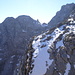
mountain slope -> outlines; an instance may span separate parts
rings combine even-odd
[[[26,56],[26,52],[28,47],[29,42],[33,36],[35,36],[41,33],[46,30],[44,26],[43,28],[40,23],[40,22],[37,21],[31,18],[30,16],[23,15],[16,18],[10,17],[9,17],[4,20],[0,25],[0,75],[13,75],[14,72],[13,72],[15,69],[17,65],[22,58],[22,57],[25,53]]]
[[[31,70],[30,75],[74,75],[75,73],[75,58],[74,60],[75,56],[75,11],[73,11],[72,14],[71,13],[69,17],[64,23],[63,25],[61,22],[61,25],[52,29],[53,30],[50,30],[34,38],[33,42],[32,43],[32,49],[34,50],[33,55],[32,61],[33,60],[35,61],[31,64],[34,65],[33,70]]]
[[[75,4],[73,3],[69,4],[67,4],[62,6],[60,12],[59,10],[56,14],[51,20],[48,24],[50,28],[56,27],[58,24],[66,20],[66,18],[67,20],[70,14],[71,14],[74,9],[75,11]]]

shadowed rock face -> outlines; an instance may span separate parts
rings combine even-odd
[[[9,17],[5,19],[3,23],[0,24],[0,75],[13,75],[13,72],[15,68],[16,67],[18,62],[21,60],[23,55],[25,54],[28,47],[29,42],[33,36],[35,36],[39,34],[46,29],[44,28],[46,27],[42,27],[40,23],[38,21],[34,20],[30,17],[25,15],[23,15],[16,18],[10,17]]]
[[[51,20],[48,24],[50,28],[56,27],[57,25],[63,21],[65,21],[69,16],[75,8],[75,4],[73,3],[71,4],[64,5],[60,8],[62,9],[56,13],[56,14]]]

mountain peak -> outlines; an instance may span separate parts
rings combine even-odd
[[[19,16],[15,19],[22,20],[27,20],[25,21],[29,20],[33,20],[30,16],[26,15],[21,15]]]
[[[3,22],[8,22],[9,21],[10,22],[16,19],[13,17],[8,17],[2,22],[5,23]]]
[[[69,4],[67,4],[62,6],[60,12],[59,10],[56,14],[51,20],[48,24],[50,28],[56,27],[57,25],[63,21],[65,21],[69,16],[75,8],[75,4],[73,3]]]

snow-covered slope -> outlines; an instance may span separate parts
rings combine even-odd
[[[31,74],[29,75],[44,75],[46,72],[46,75],[49,71],[50,74],[47,75],[53,75],[51,74],[56,75],[61,75],[65,74],[63,75],[68,75],[70,70],[71,70],[71,63],[67,60],[71,58],[70,55],[71,57],[70,53],[67,52],[66,48],[67,48],[64,41],[65,37],[67,37],[67,35],[71,34],[75,35],[75,22],[73,16],[75,15],[70,15],[69,19],[67,20],[68,24],[66,24],[64,23],[63,25],[59,26],[56,28],[52,30],[50,30],[40,35],[35,37],[32,43],[32,47],[34,50],[33,57],[34,63],[33,61],[34,67]],[[56,69],[57,71],[58,69],[58,73],[53,74],[54,70],[54,68],[57,73]],[[63,65],[64,63],[65,67],[63,69],[62,64]],[[73,66],[74,68],[75,63]],[[62,55],[60,54],[63,53]],[[70,38],[72,38],[71,36]],[[59,67],[58,65],[59,63]],[[61,68],[62,67],[62,70]]]

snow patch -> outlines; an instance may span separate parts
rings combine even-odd
[[[36,57],[37,57],[37,54],[38,56],[40,49],[41,51],[41,46],[46,45],[47,47],[46,51],[47,50],[51,48],[49,47],[52,47],[54,41],[62,34],[63,34],[64,30],[63,29],[64,25],[60,27],[55,29],[53,33],[46,35],[46,33],[44,33],[34,38],[33,43],[32,41],[32,46],[35,51],[34,50],[33,56]],[[56,47],[59,48],[57,47],[61,45],[59,44],[60,42],[63,46],[63,42],[61,41],[57,43]],[[47,38],[49,37],[51,37],[48,41]],[[44,39],[43,37],[44,35]],[[49,31],[48,30],[48,32],[49,32]]]
[[[51,37],[53,37],[49,42],[49,47],[51,47],[54,41],[62,34],[63,34],[64,30],[61,31],[62,28],[60,26],[60,29],[58,28],[57,27],[51,35],[54,35]]]
[[[47,27],[49,25],[45,24],[43,25],[41,26],[43,27]]]
[[[66,68],[64,75],[68,75],[69,72],[71,68],[70,63],[67,63]]]
[[[28,32],[26,30],[22,30],[22,32]]]
[[[67,58],[71,58],[70,57],[67,53]]]
[[[74,63],[74,67],[75,69],[75,65]]]
[[[2,59],[3,58],[0,58],[0,62]]]
[[[16,56],[14,55],[12,56],[10,57],[13,58]]]
[[[15,65],[19,66],[21,64],[18,63]]]
[[[72,14],[68,17],[74,17],[74,15]]]
[[[47,51],[48,49],[52,49],[53,46],[55,41],[57,40],[60,35],[61,37],[61,33],[62,35],[64,33],[64,35],[63,36],[65,36],[67,34],[71,33],[71,32],[75,33],[75,25],[70,25],[66,26],[66,25],[64,25],[60,26],[60,27],[55,29],[54,32],[50,33],[52,34],[47,34],[49,31],[42,34],[34,38],[33,43],[32,41],[32,46],[35,51],[34,51],[33,55],[33,59],[35,59],[34,63],[35,65],[35,67],[33,69],[32,75],[36,75],[37,74],[38,75],[37,71],[38,72],[39,72],[40,75],[44,75],[42,74],[46,72],[46,65],[45,67],[46,62],[44,61],[47,61],[50,66],[54,60],[50,60],[49,57],[50,56]],[[58,53],[60,49],[59,48],[60,46],[64,46],[63,41],[63,37],[62,39],[62,40],[58,41],[56,44],[56,48],[58,48]],[[69,71],[71,67],[69,63],[67,63],[66,68],[64,75],[68,75]],[[67,54],[67,58],[70,58],[69,54],[68,56]],[[64,32],[67,30],[69,31],[66,33],[65,33]],[[66,30],[64,30],[64,26],[66,27]],[[68,20],[72,20],[74,19],[70,19]],[[58,74],[63,75],[61,73]],[[40,67],[43,66],[42,68]],[[39,70],[40,68],[40,72]],[[35,58],[36,57],[38,58]]]
[[[59,75],[62,75],[60,72]]]
[[[39,52],[39,50],[37,48],[33,54],[33,57],[36,58],[38,56]]]
[[[72,22],[75,23],[75,21]]]
[[[60,42],[59,40],[56,44],[56,48],[59,48],[60,46],[64,46],[63,41],[62,39]]]
[[[29,75],[44,75],[44,73],[46,73],[47,68],[51,65],[54,60],[53,59],[51,60],[49,59],[49,55],[47,51],[47,46],[43,48],[39,48],[41,49],[38,56],[36,58],[32,58],[34,59],[34,64],[33,62],[34,66],[34,67],[31,74]]]
[[[73,18],[69,18],[68,21],[74,21]]]
[[[69,25],[65,27],[67,28],[65,29],[69,29],[67,30],[69,31],[62,36],[66,37],[64,36],[73,32],[74,35],[75,33],[75,25]]]

